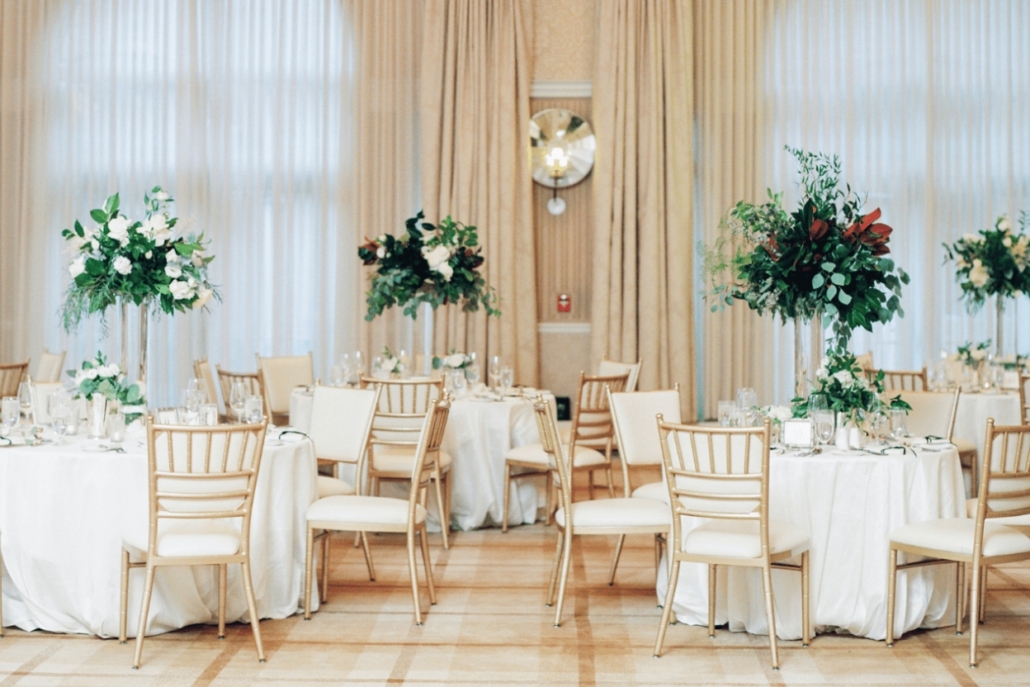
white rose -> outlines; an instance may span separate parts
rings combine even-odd
[[[977,235],[971,233],[967,233],[963,235],[961,240],[968,243],[974,243],[978,241]]]
[[[449,282],[453,274],[453,269],[448,263],[443,263],[434,269],[444,278],[444,280]]]
[[[85,256],[81,255],[74,260],[73,260],[68,269],[73,279],[85,272]]]
[[[971,357],[975,360],[979,361],[984,359],[988,352],[984,349],[980,349],[978,348],[971,351]]]
[[[90,239],[90,244],[92,248],[93,252],[99,250],[100,245],[98,240],[95,236]]]
[[[767,412],[767,416],[773,421],[781,423],[792,418],[793,415],[789,407],[777,405],[779,406],[771,406]]]
[[[179,280],[174,280],[169,286],[171,292],[175,300],[181,300],[190,298],[192,294],[192,290],[186,282]]]
[[[174,250],[169,250],[166,254],[166,263],[178,263],[180,260],[180,258],[177,251],[173,249]]]
[[[81,386],[82,382],[86,381],[89,377],[86,370],[80,370],[75,374],[74,382],[76,386]]]
[[[377,237],[376,242],[380,244],[382,244],[386,242],[386,236],[387,235],[383,234]]]
[[[167,219],[163,213],[156,213],[147,218],[143,223],[141,228],[141,232],[152,237],[159,232],[163,230],[167,227]]]
[[[381,246],[377,249],[376,254],[377,258],[384,258],[386,255],[386,250],[385,246]]]
[[[155,245],[159,246],[163,245],[171,239],[172,235],[171,230],[166,228],[154,233],[153,238]]]
[[[1002,241],[1003,245],[1007,248],[1011,248],[1013,243],[1011,238],[1010,236],[1006,236]]]
[[[989,279],[988,271],[983,266],[981,261],[977,259],[970,270],[969,275],[969,280],[975,287],[980,288],[985,286]]]
[[[191,261],[194,266],[198,268],[202,267],[204,264],[204,255],[202,251],[194,251],[191,256]]]
[[[197,285],[197,281],[194,277],[190,276],[189,276],[187,280],[187,283],[190,288],[191,289],[195,289]]]
[[[825,364],[821,364],[817,370],[816,375],[818,379],[824,379],[827,377],[828,371]]]
[[[132,264],[130,260],[124,256],[119,256],[114,261],[113,266],[116,272],[123,275],[128,275],[132,270]]]
[[[460,353],[455,353],[450,355],[445,358],[445,366],[452,368],[458,368],[465,364],[465,356]]]
[[[202,286],[197,290],[198,298],[193,304],[193,309],[198,309],[203,307],[209,302],[212,297],[213,293],[212,289]]]
[[[152,251],[148,251],[144,254],[147,259],[151,259],[153,254]]]
[[[123,247],[129,243],[128,231],[130,224],[127,218],[121,216],[117,216],[108,221],[108,233],[109,237],[120,242]]]
[[[960,256],[956,260],[956,265],[959,269],[963,269],[969,266],[968,262]]]
[[[1007,216],[1003,216],[999,221],[997,226],[999,230],[1007,233],[1012,230],[1012,222]]]
[[[99,375],[99,370],[96,366],[86,371],[86,376],[90,379],[96,379]]]
[[[451,252],[447,247],[440,245],[430,249],[422,248],[423,255],[429,265],[430,269],[439,271],[438,267],[442,264],[446,263],[451,257]]]
[[[117,377],[120,371],[119,366],[114,363],[110,363],[110,364],[102,366],[98,369],[98,375],[102,377]]]
[[[155,193],[152,197],[155,200],[162,202],[167,201],[169,197],[168,193],[162,190]]]
[[[165,274],[169,277],[175,279],[180,277],[182,273],[181,267],[178,264],[172,263],[165,266]]]
[[[837,372],[832,376],[843,386],[848,386],[852,383],[854,379],[850,371],[846,370],[842,370]]]

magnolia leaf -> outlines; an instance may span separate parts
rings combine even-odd
[[[818,289],[822,287],[825,283],[825,279],[823,275],[818,272],[812,279],[811,285],[813,289]]]
[[[845,292],[846,291],[841,290],[838,295],[838,299],[842,305],[849,305],[852,301],[852,297]]]
[[[95,209],[90,211],[90,215],[93,220],[99,224],[103,224],[106,223],[108,218],[104,211],[99,209]]]
[[[833,272],[836,267],[836,264],[829,262],[824,262],[821,266],[824,271]]]
[[[833,273],[830,278],[833,284],[840,286],[842,286],[846,283],[847,279],[845,275],[841,273]]]

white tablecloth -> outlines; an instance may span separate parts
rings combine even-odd
[[[136,437],[125,442],[126,454],[84,452],[85,439],[70,437],[68,445],[0,448],[0,540],[5,570],[3,585],[4,625],[66,633],[83,633],[109,637],[118,635],[121,540],[124,526],[140,526],[146,532],[148,488],[146,452]],[[305,512],[316,495],[314,454],[309,441],[274,446],[266,443],[256,491],[251,527],[252,574],[259,614],[262,618],[285,618],[295,613],[301,601],[306,536]],[[217,622],[217,578],[215,566],[163,568],[157,573],[147,634],[162,633],[197,623]],[[227,622],[248,618],[239,565],[228,567]],[[142,570],[130,571],[128,632],[135,637],[145,574]]]
[[[502,518],[505,456],[510,448],[540,442],[532,402],[528,397],[512,398],[501,401],[483,401],[470,398],[455,401],[452,405],[442,447],[452,458],[451,479],[451,524],[465,530],[500,523]],[[543,496],[542,489],[543,477],[512,481],[512,496],[509,508],[509,525],[534,523]],[[312,393],[297,389],[291,395],[291,426],[306,433],[310,427]],[[440,531],[434,494],[426,526],[432,531]],[[406,497],[399,486],[383,485],[383,495]],[[353,479],[352,475],[341,471],[341,477],[349,481]],[[554,407],[553,395],[545,394]]]
[[[994,417],[996,425],[1021,425],[1021,412],[1019,394],[1015,392],[993,393],[963,393],[960,398],[953,436],[973,442],[979,455],[983,450],[986,433],[986,420]]]
[[[954,448],[939,452],[884,456],[836,451],[805,457],[795,452],[770,457],[770,510],[772,519],[788,521],[804,528],[810,535],[810,588],[811,620],[816,633],[838,629],[872,639],[885,638],[889,533],[906,524],[944,517],[964,517],[964,491],[958,454]],[[898,573],[896,635],[917,628],[952,624],[954,615],[954,566],[933,566]],[[768,635],[760,569],[718,568],[716,624],[729,623],[730,630]],[[707,565],[682,564],[673,608],[680,622],[707,626]],[[800,574],[773,570],[777,635],[785,640],[801,638]],[[658,572],[657,597],[663,600],[669,579],[664,564]]]

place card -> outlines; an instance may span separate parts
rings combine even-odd
[[[814,429],[812,421],[808,419],[792,419],[782,422],[782,442],[786,447],[793,448],[813,448],[815,444],[814,437]]]

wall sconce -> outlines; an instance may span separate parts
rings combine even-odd
[[[530,123],[530,144],[532,175],[535,182],[553,189],[552,197],[547,204],[548,211],[553,215],[560,215],[565,211],[566,202],[558,196],[558,187],[571,187],[585,178],[592,169],[596,148],[596,140],[589,124],[584,119],[565,109],[555,108],[541,111],[533,116]]]

